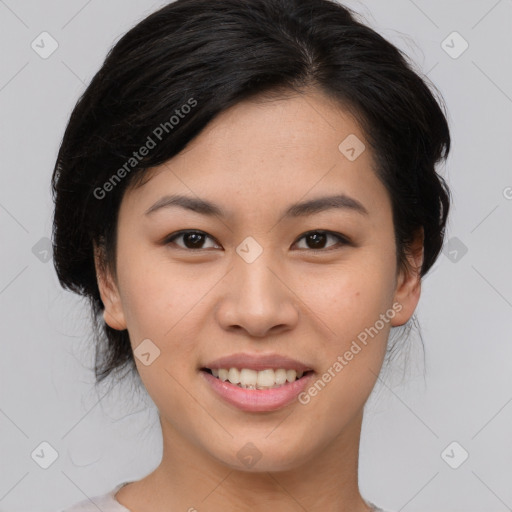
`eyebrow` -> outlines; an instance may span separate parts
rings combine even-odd
[[[351,197],[344,194],[337,194],[339,195],[327,196],[318,198],[290,205],[284,213],[283,218],[293,218],[302,217],[315,214],[332,209],[347,209],[363,215],[368,215],[368,211],[361,202]],[[218,205],[207,200],[177,194],[163,197],[146,210],[145,215],[149,215],[157,211],[165,208],[178,207],[196,212],[203,215],[212,216],[218,216],[224,218],[228,217],[227,213]]]

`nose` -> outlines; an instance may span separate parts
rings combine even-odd
[[[226,290],[216,311],[217,320],[224,329],[231,331],[244,330],[248,335],[261,338],[291,329],[297,324],[299,316],[298,300],[287,281],[285,273],[281,265],[272,258],[269,251],[264,251],[253,263],[248,263],[237,256],[234,262],[234,267],[226,277],[225,285]]]

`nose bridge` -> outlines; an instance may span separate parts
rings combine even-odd
[[[246,246],[242,243],[238,249],[234,260],[224,304],[220,308],[219,319],[225,328],[236,326],[242,327],[252,335],[262,336],[275,326],[290,326],[297,321],[297,312],[292,300],[292,294],[283,283],[284,275],[282,280],[278,278],[282,268],[271,249],[260,249],[258,255],[254,252],[257,248],[252,241],[248,241]]]
[[[249,241],[237,248],[237,254],[234,264],[235,293],[239,300],[256,309],[260,308],[271,307],[271,303],[278,301],[282,294],[282,285],[274,274],[279,271],[276,259],[274,254],[270,248],[260,249],[254,246],[253,242]],[[242,252],[247,249],[247,252]]]

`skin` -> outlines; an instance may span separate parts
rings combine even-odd
[[[149,367],[136,360],[141,379],[159,411],[163,437],[163,456],[160,465],[149,475],[120,489],[115,499],[134,512],[181,510],[236,511],[266,511],[270,504],[282,511],[362,512],[370,510],[360,494],[357,479],[358,453],[364,406],[376,382],[383,361],[390,327],[404,324],[412,316],[420,296],[420,273],[397,269],[390,196],[375,174],[372,152],[357,121],[342,107],[315,90],[277,99],[260,98],[242,102],[219,115],[185,150],[162,166],[151,169],[144,184],[126,191],[119,211],[116,272],[104,269],[101,250],[96,251],[98,282],[105,309],[105,321],[115,329],[128,329],[133,349],[149,337],[161,353]],[[203,380],[198,369],[216,358],[238,352],[283,354],[309,365],[319,378],[365,329],[373,325],[395,303],[402,308],[306,406],[297,401],[274,412],[244,412],[222,401]],[[341,192],[361,202],[369,213],[365,215],[350,209],[332,209],[302,217],[282,220],[281,215],[290,204]],[[145,212],[165,195],[177,193],[212,201],[229,212],[228,217],[208,216],[178,207],[162,208],[146,216]],[[351,133],[366,144],[366,149],[354,162],[347,159],[337,147]],[[264,251],[253,263],[247,263],[235,250],[248,235],[254,238]],[[311,230],[327,230],[346,236],[351,242],[344,245],[331,235],[319,247],[302,235]],[[263,456],[249,469],[237,457],[237,452],[251,441]],[[183,229],[206,232],[198,250],[185,235],[165,244],[165,237]],[[417,238],[409,262],[417,269],[422,262],[422,239]]]

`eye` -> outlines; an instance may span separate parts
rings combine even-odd
[[[309,245],[306,249],[325,251],[326,250],[330,250],[338,245],[350,245],[350,241],[344,236],[338,233],[316,230],[318,231],[311,231],[301,236],[300,240],[304,239],[306,241],[306,245]],[[325,247],[326,241],[330,238],[338,241],[338,244],[332,245],[326,249]]]
[[[175,240],[182,238],[185,246],[184,247],[177,244],[180,248],[187,250],[197,250],[206,249],[209,247],[203,247],[204,240],[208,238],[208,239],[213,240],[213,238],[203,232],[199,231],[181,231],[171,235],[165,239],[165,244],[171,243],[175,243]]]
[[[325,251],[343,245],[350,245],[350,241],[344,236],[338,233],[321,230],[307,232],[297,240],[305,240],[306,246],[299,249],[309,249],[315,251]],[[208,239],[216,242],[211,236],[201,231],[195,230],[185,230],[169,235],[164,242],[166,244],[174,244],[183,249],[188,250],[200,250],[212,248],[212,246],[206,248],[203,243]],[[326,248],[326,241],[330,238],[338,242]],[[182,238],[182,245],[175,242]],[[220,246],[214,244],[213,248]]]

